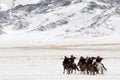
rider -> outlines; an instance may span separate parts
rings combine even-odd
[[[101,62],[103,58],[102,58],[99,56],[96,57],[96,62],[99,63]]]
[[[72,54],[70,58],[70,64],[74,64],[74,62],[76,58],[76,56],[75,58]]]
[[[64,58],[63,65],[69,64],[70,63],[69,58],[65,56]]]
[[[71,54],[70,61],[70,65],[73,66],[79,71],[78,67],[77,66],[74,62],[76,58],[77,57],[75,57],[72,55]]]
[[[107,71],[107,70],[104,65],[103,63],[101,63],[101,62],[103,58],[102,58],[99,56],[97,56],[96,59],[96,61],[98,67],[97,68],[100,69],[98,68],[99,66],[98,65],[102,64],[100,65],[102,65],[103,69]],[[99,70],[98,71],[99,74]],[[102,74],[103,74],[103,73],[102,72]]]
[[[92,64],[93,61],[90,56],[87,60],[87,65]]]
[[[86,59],[82,56],[81,55],[78,63],[78,65],[84,65],[86,63]]]

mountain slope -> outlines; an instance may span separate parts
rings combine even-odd
[[[35,4],[19,5],[14,8],[11,9],[3,12],[0,12],[0,18],[1,18],[0,22],[0,26],[4,27],[2,28],[1,29],[1,35],[3,33],[10,34],[17,34],[15,33],[24,34],[38,34],[44,36],[49,37],[69,38],[67,39],[72,38],[93,37],[96,37],[112,35],[115,32],[120,32],[120,26],[119,28],[120,18],[120,7],[118,4],[114,5],[104,2],[106,1],[94,0],[45,0]],[[50,35],[45,35],[48,34]]]

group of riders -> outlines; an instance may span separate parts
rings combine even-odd
[[[97,74],[104,74],[102,73],[106,70],[107,72],[107,70],[104,66],[101,61],[103,60],[103,58],[99,56],[95,57],[86,57],[86,58],[82,56],[81,55],[79,61],[76,65],[75,61],[76,57],[75,58],[72,54],[69,59],[66,55],[64,58],[63,63],[64,70],[63,73],[65,73],[65,69],[66,70],[68,74],[73,73],[73,71],[74,69],[76,74],[76,70],[77,70],[84,74],[92,74],[90,75],[94,74],[92,75]]]

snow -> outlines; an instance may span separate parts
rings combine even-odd
[[[41,32],[27,33],[23,31],[20,32],[22,33],[17,32],[13,31],[15,32],[11,32],[11,34],[5,34],[0,36],[0,44],[1,44],[0,46],[1,48],[4,47],[2,48],[7,47],[17,47],[32,46],[39,46],[43,45],[41,46],[48,45],[58,46],[65,45],[74,45],[89,44],[120,44],[120,39],[119,34],[118,32],[114,32],[113,35],[109,36],[97,37],[92,38],[94,37],[76,38],[72,38],[62,39],[58,37],[56,37],[56,33],[55,35],[53,31],[53,34],[51,31],[51,34],[48,30],[48,32],[43,32],[45,33]],[[58,33],[59,35],[59,32]],[[52,35],[49,35],[50,34]]]
[[[34,4],[40,2],[42,0],[23,0],[25,1],[20,0],[16,0],[16,5],[22,4],[23,5],[30,4]]]
[[[20,10],[12,11],[8,12],[10,15],[10,22],[8,19],[8,23],[1,23],[2,28],[1,31],[6,33],[7,34],[2,33],[1,40],[2,44],[5,43],[15,44],[20,44],[19,41],[24,43],[29,42],[28,44],[34,43],[35,41],[35,45],[40,41],[42,40],[43,41],[56,39],[56,42],[59,38],[59,40],[66,39],[77,39],[80,41],[87,40],[87,38],[92,38],[93,40],[92,39],[93,43],[95,38],[99,39],[98,40],[98,42],[103,39],[107,41],[107,40],[111,39],[110,42],[114,42],[113,38],[109,38],[114,32],[118,32],[119,35],[120,29],[118,25],[119,25],[120,18],[119,14],[115,12],[116,8],[117,7],[109,7],[109,9],[103,9],[97,8],[93,9],[89,9],[90,7],[90,3],[91,1],[95,2],[96,5],[104,6],[108,5],[109,6],[110,4],[105,3],[94,0],[84,0],[83,2],[75,3],[73,3],[67,6],[60,6],[55,8],[51,8],[46,11],[44,12],[46,13],[37,13],[37,11],[35,10],[39,9],[39,7],[31,12],[27,12],[23,10],[25,9]],[[17,27],[16,24],[20,22],[18,21],[22,21],[24,22],[23,25],[28,24],[25,28],[19,29],[20,28],[19,24]],[[33,0],[27,0],[23,1],[21,0],[17,0],[18,2],[20,1],[24,3],[25,4],[29,3],[28,4],[33,2]],[[26,6],[27,7],[24,6],[26,10],[30,8]],[[66,21],[66,23],[62,22],[60,24],[60,21]],[[43,27],[43,31],[41,30],[41,26]],[[11,41],[6,41],[9,39]],[[34,1],[37,3],[37,0]],[[119,38],[118,41],[116,42],[119,42]],[[4,16],[3,19],[4,21]],[[106,37],[107,39],[104,38]],[[114,40],[116,41],[117,39]]]
[[[115,33],[110,38],[110,36],[106,38],[106,37],[90,39],[91,38],[83,39],[52,39],[48,37],[48,40],[44,39],[41,39],[41,37],[35,33],[36,35],[31,34],[30,36],[29,34],[25,35],[16,34],[12,33],[14,34],[3,36],[2,37],[0,43],[0,80],[24,80],[68,80],[66,79],[73,80],[80,80],[78,79],[87,80],[119,80],[120,78],[120,69],[116,67],[119,66],[120,66],[119,62],[120,60],[120,46],[119,42],[120,40],[118,37],[119,35]],[[63,74],[63,69],[62,62],[65,55],[68,56],[70,56],[72,54],[78,58],[82,55],[83,56],[97,56],[99,55],[103,57],[104,58],[103,63],[108,70],[107,72],[106,72],[102,75],[83,75],[78,72],[76,74],[72,74],[68,75],[67,74]],[[76,64],[78,61],[78,59],[76,59]],[[13,39],[14,37],[14,41]]]
[[[68,80],[66,79],[73,80],[80,80],[78,79],[87,80],[119,80],[120,78],[120,69],[116,67],[119,66],[120,66],[119,62],[120,60],[120,55],[119,53],[120,51],[103,51],[97,50],[99,51],[89,50],[51,50],[45,50],[43,49],[39,50],[35,50],[29,49],[31,50],[19,49],[14,48],[12,49],[0,49],[0,79],[3,80],[25,80],[23,79],[28,80]],[[83,56],[95,56],[99,55],[103,57],[104,58],[103,63],[108,70],[109,71],[105,72],[103,75],[97,74],[99,75],[84,75],[79,73],[81,72],[77,72],[75,75],[74,73],[69,75],[67,74],[63,74],[63,68],[62,64],[63,58],[65,55],[69,56],[72,54],[78,58],[82,55]],[[78,59],[76,59],[76,64],[78,61]]]
[[[4,11],[10,9],[9,6],[1,2],[0,3],[0,11]]]
[[[15,0],[15,6],[14,7],[21,4],[22,5],[30,4],[34,4],[40,2],[42,0]],[[9,9],[13,8],[13,0],[0,0],[0,2],[8,6],[8,10]]]

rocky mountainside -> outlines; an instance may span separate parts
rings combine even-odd
[[[14,34],[18,33],[25,34],[38,34],[43,36],[44,35],[55,37],[66,38],[73,38],[90,37],[94,37],[107,36],[111,35],[115,32],[120,32],[120,6],[119,4],[120,0],[42,0],[37,3],[33,4],[29,4],[23,5],[21,4],[16,6],[16,7],[3,11],[0,12],[0,33],[1,35],[8,34]]]

